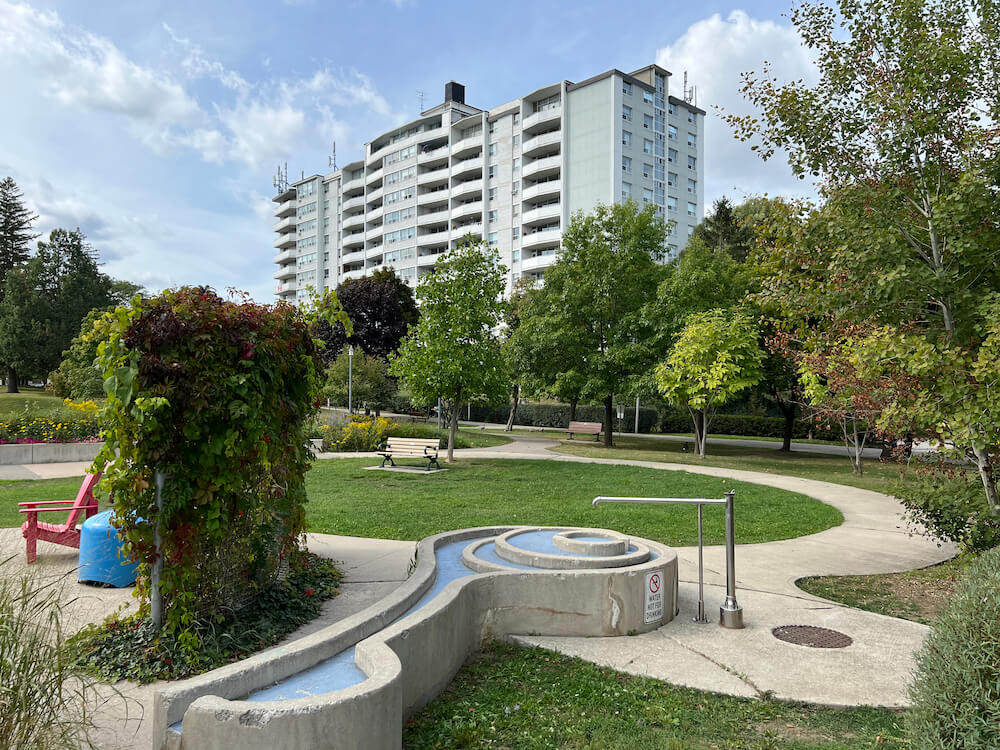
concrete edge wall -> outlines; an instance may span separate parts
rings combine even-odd
[[[103,441],[89,443],[43,443],[21,444],[6,444],[0,445],[0,465],[16,465],[92,461],[104,445]]]
[[[251,702],[221,698],[220,692],[245,694],[282,678],[270,675],[287,672],[289,665],[276,648],[247,660],[273,655],[280,664],[274,671],[251,667],[237,691],[232,689],[246,660],[187,681],[187,690],[169,689],[158,694],[154,711],[154,740],[159,747],[268,749],[275,747],[328,746],[333,739],[342,747],[400,748],[402,721],[442,692],[469,655],[478,649],[486,639],[516,633],[541,633],[555,635],[622,635],[650,631],[671,620],[676,614],[677,560],[670,548],[648,541],[660,557],[631,569],[564,571],[513,571],[475,574],[449,583],[434,599],[412,615],[375,632],[356,646],[356,663],[368,677],[364,682],[341,691],[289,701]],[[428,537],[418,545],[418,569],[405,587],[419,576],[421,593],[427,589],[436,565],[434,550],[441,544],[511,529],[470,529]],[[645,574],[659,570],[667,587],[662,618],[645,624],[643,614]],[[346,647],[346,631],[332,634],[333,626],[312,636],[333,637],[337,645],[321,649],[331,656]],[[349,619],[367,614],[385,624],[386,600]],[[184,714],[181,742],[167,728],[176,713]],[[303,658],[321,654],[315,643],[295,651]],[[598,607],[580,607],[581,602],[600,602]],[[395,609],[400,597],[390,597],[390,608]]]

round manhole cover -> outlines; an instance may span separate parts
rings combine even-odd
[[[774,627],[771,632],[777,639],[794,644],[815,648],[843,648],[849,646],[853,643],[853,639],[841,632],[826,628],[813,626],[792,625]]]

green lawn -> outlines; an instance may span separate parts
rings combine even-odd
[[[442,695],[406,724],[403,740],[406,747],[415,750],[434,748],[561,748],[576,750],[685,750],[719,748],[746,750],[813,750],[851,750],[865,748],[901,748],[908,745],[902,738],[901,715],[883,708],[835,709],[806,704],[731,697],[672,685],[649,678],[631,676],[550,651],[493,643],[472,658]]]
[[[11,394],[0,392],[0,420],[8,419],[19,416],[27,409],[32,416],[45,417],[63,417],[74,414],[64,406],[62,399],[52,394],[39,389],[21,387],[21,393]]]
[[[843,521],[840,512],[804,495],[761,486],[684,473],[627,467],[524,460],[466,460],[447,467],[447,471],[426,475],[366,470],[377,463],[372,459],[333,459],[317,461],[307,476],[308,493],[307,524],[310,531],[383,538],[417,540],[441,531],[472,526],[513,524],[591,526],[608,528],[674,545],[694,544],[697,538],[694,506],[604,505],[592,509],[591,500],[599,494],[637,496],[720,497],[726,489],[737,489],[737,542],[748,543],[789,538],[822,531]],[[25,500],[73,498],[79,486],[78,478],[27,482],[0,482],[0,527],[20,524],[15,503]],[[705,542],[718,545],[724,541],[724,516],[722,507],[705,507]]]
[[[706,458],[702,459],[690,452],[682,452],[680,443],[644,437],[621,436],[615,438],[616,447],[607,450],[603,445],[584,441],[567,443],[555,449],[559,452],[581,456],[640,460],[710,466],[786,475],[838,483],[891,494],[907,479],[905,464],[883,463],[875,458],[864,461],[864,476],[854,477],[848,457],[804,452],[786,453],[772,449],[743,446],[708,445]]]

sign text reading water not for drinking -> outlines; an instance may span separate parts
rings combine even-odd
[[[644,623],[648,624],[661,620],[664,613],[663,580],[663,574],[659,571],[649,573],[645,576],[644,597]]]

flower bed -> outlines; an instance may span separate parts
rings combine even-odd
[[[0,421],[0,444],[70,443],[91,442],[99,441],[99,429],[95,419],[85,417],[68,420],[59,420],[41,417],[20,417],[9,421]]]

